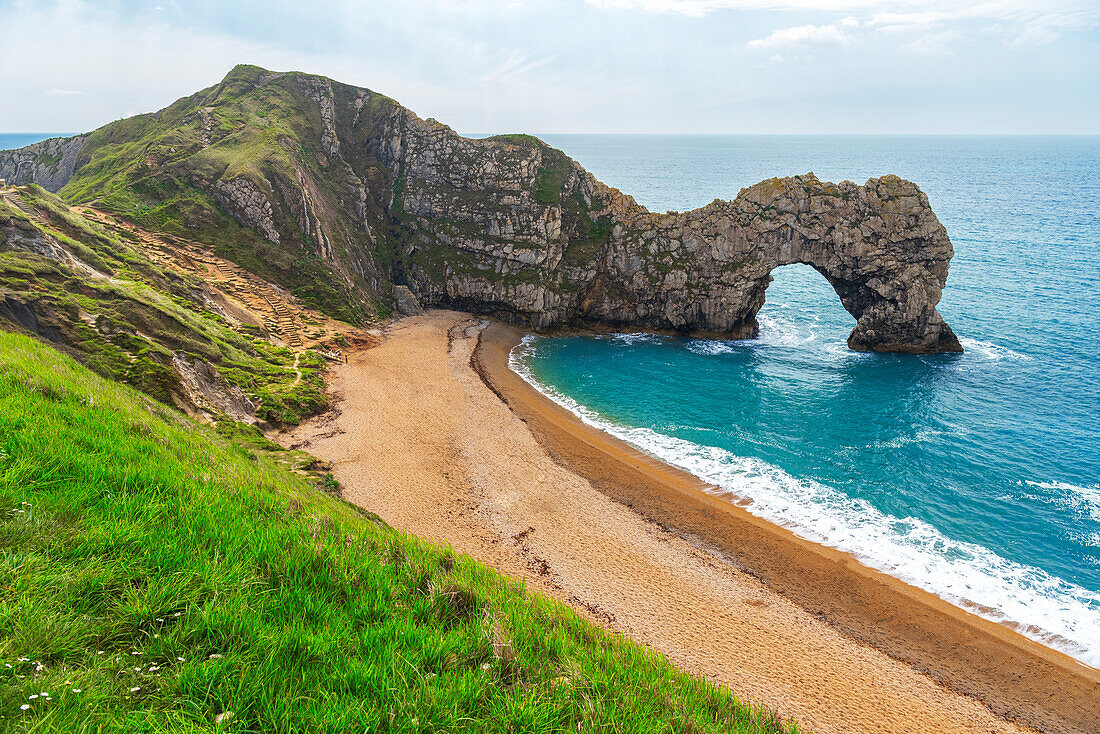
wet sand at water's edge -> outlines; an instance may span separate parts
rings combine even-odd
[[[801,539],[705,492],[696,478],[661,463],[588,426],[535,390],[507,368],[507,355],[522,333],[456,312],[433,312],[393,323],[381,343],[334,368],[330,383],[339,409],[282,437],[332,464],[346,499],[376,513],[390,525],[454,548],[559,599],[599,623],[662,652],[681,669],[730,687],[738,697],[770,705],[813,732],[1017,732],[1035,729],[1092,733],[1100,731],[1100,672],[856,562],[852,557]]]

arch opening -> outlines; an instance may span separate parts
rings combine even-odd
[[[834,285],[814,266],[802,262],[777,267],[772,270],[766,283],[763,303],[755,315],[758,327],[758,338],[771,343],[788,344],[816,341],[845,341],[856,324],[856,318],[848,311]]]

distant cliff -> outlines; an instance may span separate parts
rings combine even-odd
[[[12,183],[24,184],[33,183],[55,193],[72,178],[78,166],[78,159],[86,141],[86,136],[75,136],[68,138],[54,138],[36,143],[21,149],[10,151],[0,151],[0,178]]]
[[[422,307],[445,306],[493,315],[541,329],[582,327],[653,330],[736,338],[754,336],[771,270],[787,263],[808,263],[825,275],[857,322],[848,344],[858,350],[921,352],[961,351],[958,340],[936,310],[953,252],[949,238],[916,185],[893,176],[870,179],[865,185],[821,183],[813,174],[769,180],[745,189],[733,201],[718,201],[686,213],[653,214],[615,189],[605,186],[565,154],[528,135],[467,139],[434,120],[424,120],[385,96],[316,76],[240,66],[218,84],[155,113],[122,120],[81,137],[43,142],[18,151],[0,152],[0,175],[18,183],[34,181],[75,203],[93,202],[150,228],[204,239],[240,264],[289,287],[298,297],[344,319],[394,305],[394,286],[407,286]]]

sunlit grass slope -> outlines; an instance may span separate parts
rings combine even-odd
[[[0,731],[75,732],[107,731],[398,732],[465,731],[783,731],[772,714],[740,704],[727,691],[675,671],[666,660],[622,638],[609,635],[557,604],[463,557],[405,535],[328,496],[254,446],[234,444],[123,385],[112,383],[31,338],[0,332],[0,717]]]

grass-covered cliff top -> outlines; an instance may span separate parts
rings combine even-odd
[[[600,630],[562,606],[463,557],[407,536],[323,493],[257,445],[236,444],[119,384],[112,383],[31,338],[0,332],[0,730],[45,732],[140,731],[340,732],[523,731],[675,731],[784,732],[772,714],[740,704],[728,692],[676,671],[655,653]]]

